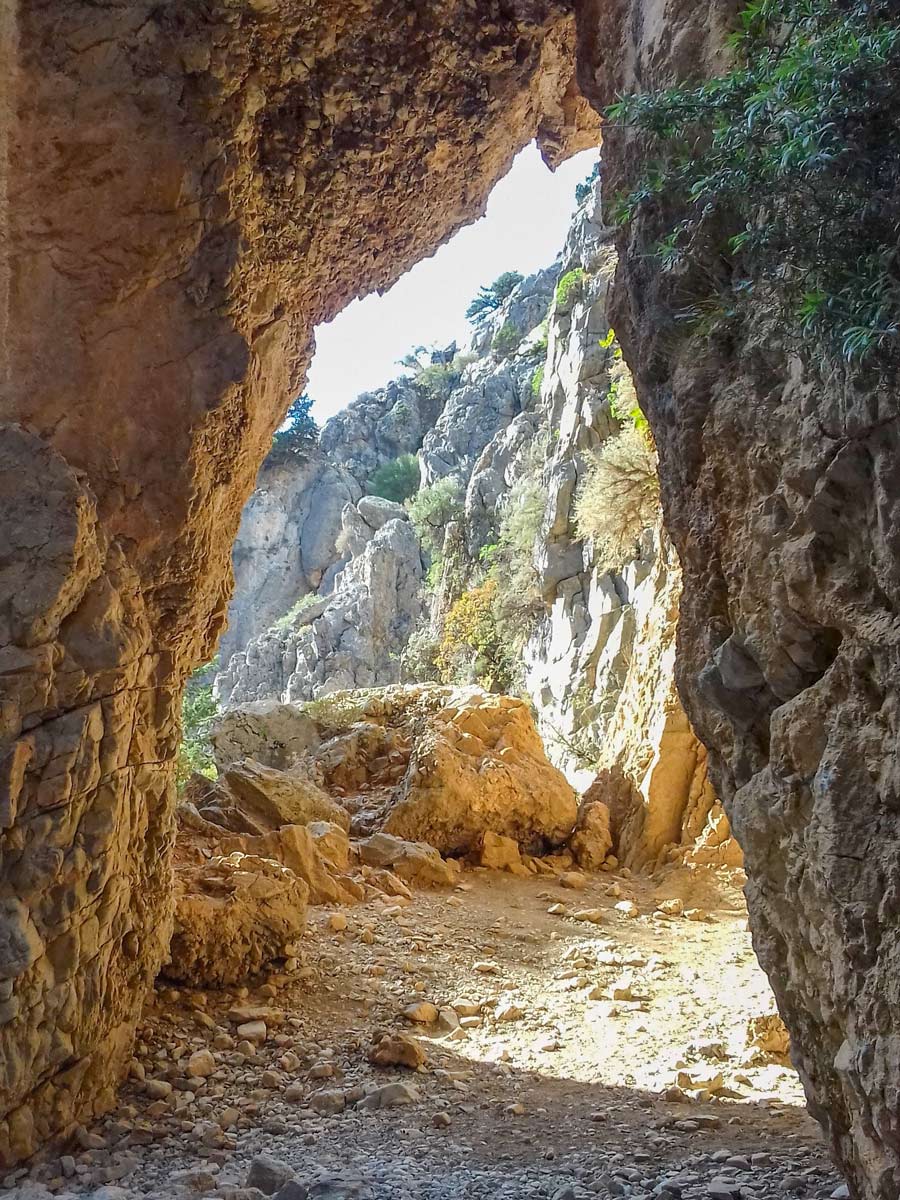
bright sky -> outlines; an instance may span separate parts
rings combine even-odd
[[[382,386],[402,371],[397,361],[416,345],[448,345],[455,337],[462,348],[471,330],[464,312],[482,284],[488,284],[505,270],[517,270],[526,275],[551,264],[561,249],[575,204],[575,186],[589,174],[599,151],[590,149],[572,158],[553,173],[545,167],[533,142],[518,155],[509,173],[496,186],[489,199],[485,217],[456,234],[431,257],[416,265],[382,296],[372,295],[352,303],[333,321],[316,329],[317,349],[308,377],[306,391],[314,399],[313,413],[320,424],[355,399],[359,393]]]

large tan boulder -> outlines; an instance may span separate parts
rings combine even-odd
[[[257,974],[276,959],[285,956],[289,945],[304,933],[309,890],[305,882],[281,862],[268,857],[238,851],[208,860],[181,862],[176,869],[176,902],[174,930],[163,975],[196,988],[237,985]]]
[[[323,857],[308,826],[287,825],[262,835],[221,836],[216,844],[223,854],[238,852],[268,858],[287,868],[308,886],[310,905],[351,903],[357,898],[351,880],[331,862]]]
[[[243,819],[256,827],[248,832],[276,829],[284,825],[303,825],[316,821],[327,821],[349,831],[350,817],[346,810],[300,770],[289,772],[264,765],[251,759],[245,759],[234,763],[224,773],[222,784],[232,797]]]
[[[457,881],[460,871],[459,863],[447,861],[430,845],[407,841],[382,832],[360,841],[357,848],[361,861],[367,865],[379,869],[389,868],[392,873],[404,880],[424,886],[434,885],[449,886]]]
[[[513,697],[488,695],[475,689],[449,691],[417,741],[400,797],[391,805],[382,829],[404,839],[427,842],[445,854],[462,854],[477,850],[485,830],[500,834],[532,849],[559,845],[567,839],[576,823],[577,795],[559,770],[550,765],[527,704]]]
[[[586,870],[599,870],[612,849],[613,843],[609,808],[602,801],[594,801],[583,805],[579,813],[577,829],[569,841],[569,846],[578,865]]]

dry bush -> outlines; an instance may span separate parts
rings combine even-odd
[[[656,454],[647,436],[632,425],[626,425],[619,434],[607,441],[589,464],[586,476],[576,499],[575,513],[578,536],[592,541],[598,562],[609,570],[621,568],[634,554],[642,532],[656,521],[659,505],[659,489]]]

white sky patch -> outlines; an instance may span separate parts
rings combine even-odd
[[[575,206],[575,186],[588,175],[600,151],[592,149],[575,156],[553,173],[545,167],[533,142],[519,153],[509,173],[493,188],[484,217],[456,234],[431,257],[418,263],[382,296],[372,295],[352,303],[330,323],[316,329],[317,348],[305,389],[314,400],[313,413],[319,424],[354,400],[359,393],[379,387],[402,372],[397,360],[417,345],[448,345],[455,337],[462,349],[472,329],[463,314],[481,285],[490,283],[505,270],[516,270],[526,275],[551,264],[561,249]]]

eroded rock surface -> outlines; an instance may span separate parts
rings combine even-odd
[[[528,848],[541,849],[563,844],[575,826],[578,798],[560,771],[548,761],[527,705],[514,697],[489,695],[476,688],[459,689],[429,685],[332,695],[306,708],[294,708],[301,729],[314,711],[322,729],[321,745],[298,753],[283,771],[269,770],[273,791],[281,780],[289,794],[301,778],[315,780],[352,815],[351,828],[356,833],[382,832],[407,842],[424,842],[436,853],[460,855],[476,851],[485,831],[501,834]],[[213,736],[218,746],[233,746],[239,741],[241,750],[262,763],[281,755],[290,706],[257,706],[246,715],[239,709],[226,711],[219,719]],[[234,762],[225,770],[223,785],[233,790]],[[267,728],[266,711],[273,713],[273,727]],[[252,722],[255,740],[246,731]]]
[[[11,699],[3,707],[3,762],[8,785],[0,873],[5,1023],[0,1027],[0,1159],[15,1159],[96,1106],[106,1105],[125,1061],[144,987],[163,957],[171,909],[172,772],[178,699],[187,670],[210,656],[225,616],[231,544],[257,469],[308,362],[312,329],[358,294],[386,285],[478,211],[517,149],[538,132],[551,158],[590,142],[596,126],[573,81],[574,23],[567,6],[547,2],[513,13],[499,3],[313,8],[303,3],[163,7],[149,0],[116,7],[51,0],[41,5],[12,5],[5,14],[8,163],[4,204],[0,462],[4,617],[0,634]]]
[[[850,1180],[851,1195],[888,1200],[900,1190],[900,1122],[896,1103],[900,1066],[893,1002],[900,961],[896,885],[900,848],[893,824],[897,787],[896,677],[898,457],[900,453],[895,386],[804,367],[762,303],[748,327],[706,340],[673,335],[672,313],[680,302],[651,252],[660,234],[655,213],[646,211],[622,244],[612,312],[658,444],[665,520],[681,559],[684,579],[678,642],[678,684],[694,727],[709,747],[711,775],[745,854],[753,942],[774,988],[809,1100]],[[682,74],[717,70],[731,13],[729,4],[679,5],[666,11],[674,26],[624,24],[619,56],[610,54],[587,86],[595,103],[609,102],[615,90],[664,85]],[[629,130],[610,131],[605,150],[608,196],[626,189],[639,171],[643,148]]]

